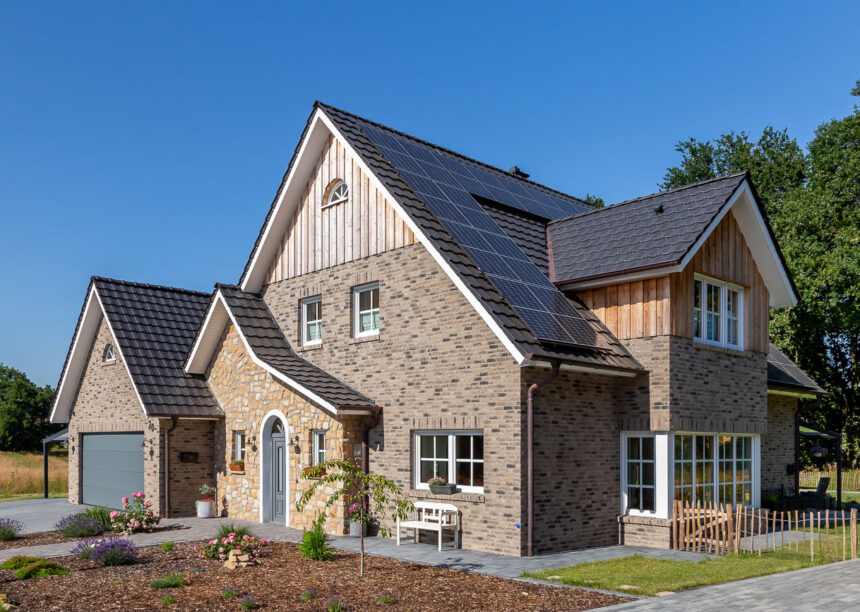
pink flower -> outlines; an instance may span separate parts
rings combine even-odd
[[[138,495],[139,498],[144,499],[145,497],[145,495],[143,491],[140,491]]]
[[[249,542],[250,538],[247,534],[243,536],[243,540],[247,542],[248,540]]]
[[[127,496],[122,498],[122,502],[123,504],[127,504],[129,500],[129,497]]]
[[[110,516],[111,520],[115,519],[119,514],[119,512],[115,510],[110,512]]]
[[[198,546],[196,545],[192,547],[194,548],[193,549],[195,552],[198,551]]]
[[[222,538],[221,541],[223,544],[227,544],[228,543],[228,539],[225,537],[226,538]]]
[[[218,556],[220,560],[223,560],[225,557],[226,556],[222,554],[218,554],[220,555]]]
[[[217,542],[218,541],[214,539],[209,541],[209,545],[215,545]]]
[[[227,535],[231,538],[233,538],[237,535],[236,534],[231,532]]]
[[[150,501],[146,501],[144,504],[144,505],[146,508],[150,508],[152,506],[152,502]]]
[[[269,542],[265,539],[262,538],[259,540],[261,545],[265,545]]]
[[[224,548],[223,547],[219,547],[219,549],[218,547],[219,553],[223,553],[224,552]]]
[[[198,556],[198,558],[202,559],[204,558],[204,554],[202,553],[201,552]]]

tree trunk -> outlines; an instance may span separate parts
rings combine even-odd
[[[363,578],[364,574],[364,522],[363,518],[364,514],[363,509],[363,503],[359,507],[360,523],[360,577]]]

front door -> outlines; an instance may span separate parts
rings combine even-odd
[[[270,456],[272,462],[270,472],[271,476],[272,506],[271,521],[284,524],[286,520],[286,456],[285,435],[280,423],[276,423],[271,438],[271,452]]]

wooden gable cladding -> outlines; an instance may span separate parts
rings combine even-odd
[[[694,274],[697,273],[744,287],[744,349],[767,353],[768,344],[769,294],[735,219],[730,210],[683,271],[666,276],[581,291],[576,294],[609,329],[618,339],[626,339],[660,335],[693,336],[693,300]]]
[[[266,284],[280,281],[413,244],[416,240],[412,232],[337,139],[330,136],[320,155],[310,179],[305,187],[301,200],[289,223],[278,252],[268,272]],[[324,207],[324,199],[330,186],[337,180],[343,180],[349,188],[349,200],[340,204]]]
[[[696,273],[744,287],[744,347],[748,350],[767,353],[768,346],[769,294],[734,216],[730,210],[695,255],[689,265],[683,271],[671,275],[671,294],[678,297],[675,301],[678,305],[673,322],[673,334],[692,338],[693,332],[693,297],[694,277]]]

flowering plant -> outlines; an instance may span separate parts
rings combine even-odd
[[[145,499],[145,493],[141,491],[132,494],[131,499],[127,497],[122,497],[123,511],[111,511],[110,516],[112,530],[119,534],[129,534],[143,531],[150,532],[160,521],[160,517],[151,510],[152,502]]]
[[[195,545],[194,550],[199,559],[210,559],[225,560],[231,551],[235,550],[240,555],[246,554],[255,559],[260,554],[262,547],[269,543],[265,538],[258,538],[246,534],[240,537],[235,533],[230,532],[226,537],[209,540],[207,544],[200,546]]]
[[[102,566],[128,565],[137,561],[137,549],[133,542],[128,539],[111,537],[100,539],[89,539],[81,541],[71,552],[83,559],[89,559]]]
[[[824,447],[820,446],[814,446],[809,449],[810,454],[817,457],[821,457],[827,455],[828,449]]]
[[[355,501],[348,506],[347,520],[351,522],[360,522],[366,524],[370,524],[372,521],[372,517],[369,511],[368,505],[366,500],[362,499],[363,500]]]

